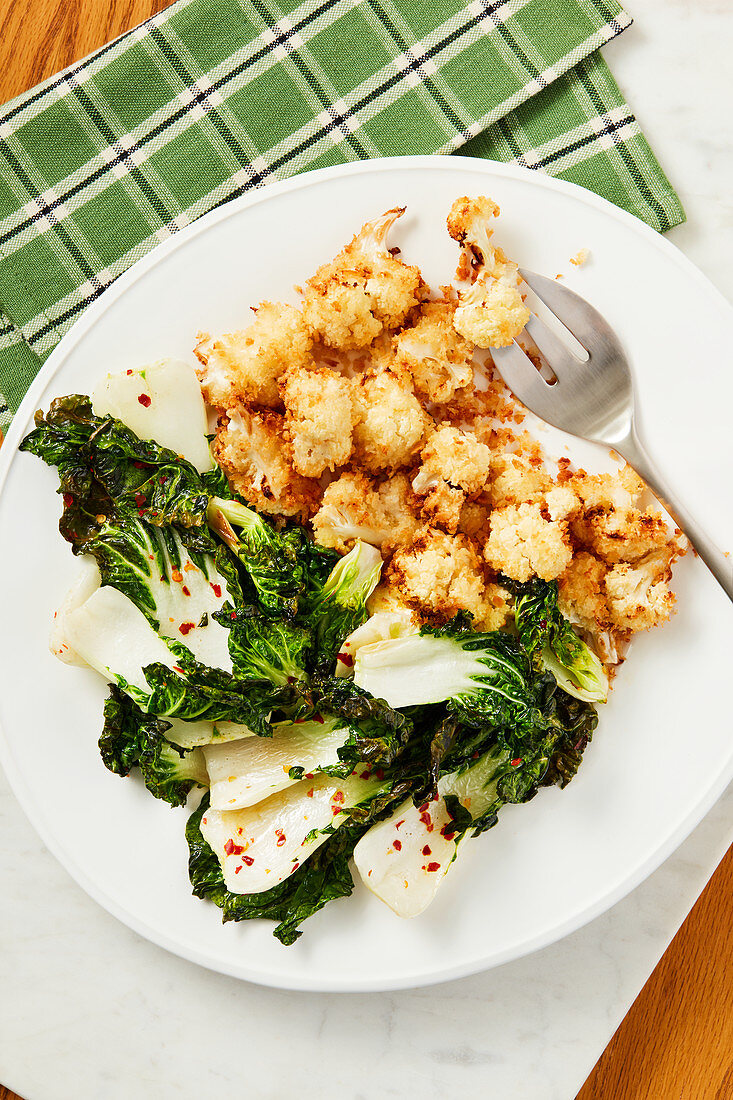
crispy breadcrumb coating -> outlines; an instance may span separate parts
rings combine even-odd
[[[307,283],[304,304],[304,315],[312,336],[329,347],[342,349],[359,348],[368,345],[383,329],[399,327],[422,297],[424,285],[418,267],[407,265],[391,253],[386,244],[387,235],[392,225],[404,212],[404,208],[394,208],[371,223],[366,223],[352,241],[329,263],[323,265]]]
[[[416,538],[410,546],[396,552],[387,570],[387,578],[390,585],[398,589],[405,603],[421,612],[447,619],[464,610],[470,612],[477,622],[484,622],[494,607],[487,600],[480,558],[475,545],[464,535],[449,535],[434,528]]]
[[[260,413],[241,408],[231,409],[221,418],[213,454],[236,492],[262,512],[307,518],[315,509],[320,493],[318,483],[303,477],[296,472],[288,460],[284,439],[284,418],[275,412],[267,411]]]
[[[205,399],[214,407],[225,410],[235,401],[271,407],[280,403],[278,380],[287,368],[308,365],[312,339],[301,311],[293,306],[280,303],[263,302],[257,309],[255,322],[245,330],[223,335],[215,341],[201,333],[195,352],[202,365],[197,371]]]
[[[414,393],[410,374],[406,370],[386,369],[375,372],[369,371],[362,375],[354,389],[354,402],[357,413],[357,419],[354,428],[354,458],[367,470],[373,473],[398,469],[410,463],[418,450],[425,434],[429,421]]]
[[[605,575],[605,587],[612,625],[622,631],[636,632],[659,625],[669,618],[674,608],[675,598],[669,587],[671,576],[671,555],[668,548],[661,548],[632,563],[622,562],[613,566]]]
[[[570,564],[573,553],[566,522],[552,519],[546,505],[524,503],[492,511],[490,518],[490,536],[483,550],[486,560],[492,568],[519,582],[525,582],[535,575],[549,581],[560,576]]]
[[[547,470],[541,464],[533,462],[523,455],[499,452],[492,455],[491,466],[491,481],[489,493],[492,506],[498,509],[526,502],[536,502],[542,500],[552,484],[552,480]]]
[[[327,469],[332,471],[349,460],[352,447],[352,433],[356,415],[352,398],[352,385],[349,380],[326,368],[317,368],[312,370],[288,371],[281,381],[281,392],[285,410],[285,426],[294,468],[302,475],[317,478]]]
[[[412,482],[413,491],[423,499],[423,511],[425,515],[454,534],[460,521],[462,507],[468,498],[480,492],[488,479],[491,461],[491,453],[488,447],[478,441],[473,433],[446,426],[432,433],[421,452],[422,463]]]
[[[578,543],[608,563],[634,562],[656,549],[666,546],[669,541],[669,533],[661,514],[648,510],[642,512],[635,508],[621,510],[612,508],[608,511],[596,510],[587,512],[575,519],[572,525],[572,534]]]
[[[473,379],[473,346],[458,333],[452,325],[456,307],[455,303],[447,300],[425,302],[421,307],[419,317],[413,326],[405,329],[394,338],[394,351],[396,362],[411,372],[416,392],[433,403],[444,403],[450,401],[457,390],[469,386]]]
[[[380,484],[358,472],[345,472],[325,489],[320,508],[312,520],[315,539],[321,545],[333,547],[343,552],[350,548],[357,538],[381,548],[386,552],[393,546],[409,542],[417,530],[418,524],[415,504],[407,476],[401,473]]]
[[[480,196],[474,199],[463,197],[454,202],[447,220],[448,232],[464,249],[459,275],[472,269],[475,276],[472,286],[459,291],[459,301],[453,323],[459,333],[480,348],[508,346],[527,324],[530,314],[522,299],[517,265],[509,261],[501,249],[489,244],[493,231],[489,225],[489,220],[499,214],[499,207],[487,197]],[[478,262],[478,271],[474,266]]]

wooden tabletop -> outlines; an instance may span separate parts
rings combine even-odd
[[[730,918],[733,901],[733,848],[726,856],[579,1093],[576,1100],[733,1100],[733,985],[729,976],[733,955],[733,931]],[[167,6],[165,0],[0,0],[0,104],[29,88]],[[0,1085],[0,1100],[18,1100],[17,1095]]]

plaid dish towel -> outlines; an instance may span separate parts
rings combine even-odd
[[[304,0],[179,0],[162,13],[0,109],[0,390],[0,426],[6,426],[41,364],[89,303],[149,249],[216,206],[261,184],[306,170],[377,156],[453,152],[522,164],[576,182],[612,200],[662,232],[685,218],[680,202],[660,168],[598,50],[632,22],[613,0]]]

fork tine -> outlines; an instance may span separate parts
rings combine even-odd
[[[543,321],[534,314],[532,314],[526,326],[526,330],[556,375],[560,379],[569,377],[570,373],[578,369],[579,363],[559,337],[555,335]]]
[[[522,278],[555,315],[589,352],[610,339],[615,340],[613,332],[605,318],[584,299],[555,280],[521,269]]]
[[[520,401],[533,411],[542,417],[548,386],[525,352],[516,344],[505,347],[491,349],[492,358],[506,385]]]

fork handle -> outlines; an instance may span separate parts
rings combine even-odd
[[[688,538],[693,548],[721,586],[731,601],[733,601],[733,557],[725,555],[667,485],[645,449],[632,422],[627,436],[620,442],[613,444],[614,448],[639,474]]]

